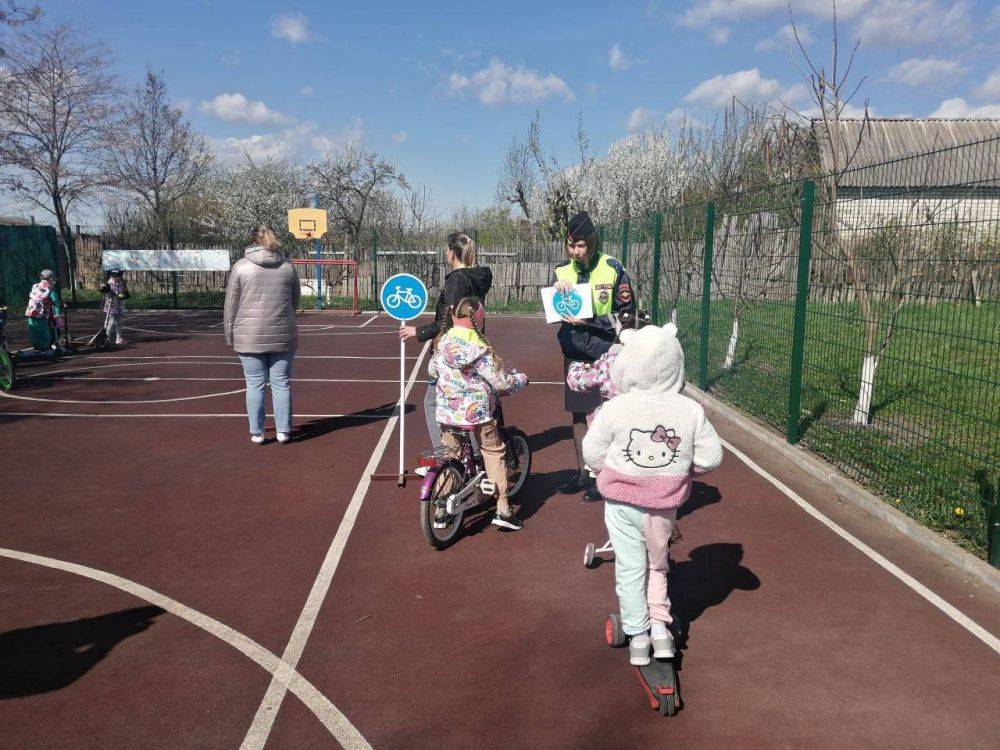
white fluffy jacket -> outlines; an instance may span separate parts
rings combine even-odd
[[[621,333],[622,349],[611,369],[611,378],[621,394],[604,405],[591,425],[583,443],[583,454],[588,465],[598,472],[598,489],[608,499],[650,509],[678,508],[689,497],[692,474],[710,471],[722,462],[721,442],[700,404],[680,393],[684,380],[684,356],[673,324],[664,327],[648,326],[640,330],[626,330]]]

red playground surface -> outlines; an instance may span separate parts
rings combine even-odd
[[[528,433],[534,453],[533,473],[518,499],[524,531],[504,534],[478,516],[454,546],[438,553],[422,539],[417,484],[370,483],[370,474],[395,472],[399,359],[395,323],[381,315],[303,314],[293,387],[297,432],[291,445],[249,443],[240,364],[223,342],[219,312],[133,312],[127,322],[128,348],[19,368],[17,389],[0,399],[0,474],[4,478],[0,537],[0,747],[7,748],[728,748],[995,748],[1000,740],[1000,598],[816,483],[720,415],[712,418],[727,447],[723,467],[702,479],[681,514],[682,540],[673,548],[669,593],[682,626],[680,670],[684,710],[668,720],[651,711],[621,651],[604,645],[604,618],[616,608],[613,561],[584,569],[584,544],[605,540],[602,506],[555,493],[575,461],[562,400],[562,365],[553,329],[537,319],[491,317],[490,337],[507,362],[528,373],[534,384],[505,403],[506,419]],[[409,343],[406,454],[411,464],[427,442],[422,413],[427,349]],[[77,328],[96,331],[99,322],[80,312]]]

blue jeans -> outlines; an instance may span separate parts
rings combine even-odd
[[[244,371],[246,383],[246,401],[250,432],[255,435],[264,434],[265,413],[264,396],[265,384],[269,383],[271,387],[275,424],[277,432],[289,434],[292,427],[292,413],[290,381],[293,352],[269,352],[261,353],[239,354]]]
[[[442,448],[442,432],[436,417],[436,387],[437,381],[429,378],[425,395],[424,404],[425,418],[432,447],[436,450]]]

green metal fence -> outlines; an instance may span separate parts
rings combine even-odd
[[[636,280],[638,293],[660,323],[674,318],[685,350],[688,379],[814,451],[906,513],[1000,566],[1000,522],[995,503],[1000,443],[1000,139],[992,139],[804,181],[782,184],[720,202],[681,207],[604,229],[605,238],[621,237],[617,248]]]

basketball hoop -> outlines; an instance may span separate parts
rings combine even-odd
[[[305,240],[321,238],[327,232],[327,213],[325,209],[311,208],[297,208],[288,211],[288,230],[296,239]]]

